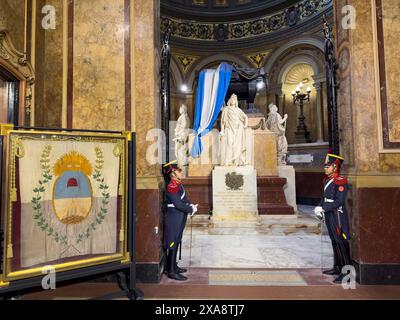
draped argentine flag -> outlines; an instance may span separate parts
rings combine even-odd
[[[232,66],[226,63],[221,63],[217,69],[206,69],[201,71],[199,77],[194,123],[194,131],[195,137],[191,151],[191,156],[195,158],[199,157],[203,150],[201,138],[210,132],[222,108],[230,82],[232,71]]]

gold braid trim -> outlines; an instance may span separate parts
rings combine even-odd
[[[17,195],[16,180],[15,182],[16,176],[16,158],[22,158],[25,156],[25,152],[23,144],[20,138],[14,137],[13,136],[12,141],[11,151],[13,164],[11,171],[11,176],[10,201],[12,202],[16,202],[17,200]]]
[[[120,196],[124,196],[125,192],[124,191],[125,183],[124,185],[125,177],[125,172],[124,159],[125,155],[124,151],[124,142],[126,141],[119,141],[119,142],[115,144],[113,151],[113,155],[120,158],[120,183],[118,187],[118,195]],[[124,218],[122,213],[121,216],[121,224],[120,228],[119,237],[120,242],[122,242],[125,240],[124,233],[124,228],[125,230],[124,223]],[[122,199],[121,204],[121,212],[124,213],[124,199]]]
[[[8,229],[9,235],[9,241],[7,245],[6,257],[9,259],[13,258],[13,253],[12,236],[11,238],[12,230],[12,203],[17,201],[16,175],[16,158],[22,158],[25,156],[25,152],[23,144],[20,138],[16,137],[11,137],[11,153],[12,165],[10,169],[10,183],[11,183],[10,187],[9,210],[9,231]]]

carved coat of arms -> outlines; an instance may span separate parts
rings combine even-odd
[[[235,173],[237,172],[233,172],[231,173],[227,173],[225,176],[225,183],[229,191],[230,190],[241,190],[244,184],[244,180],[243,175],[239,174]]]

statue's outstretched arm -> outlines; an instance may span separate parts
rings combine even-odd
[[[288,115],[286,114],[285,113],[283,120],[281,117],[280,124],[284,124],[287,120],[288,119]]]

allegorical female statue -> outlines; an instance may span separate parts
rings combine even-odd
[[[246,140],[245,129],[248,124],[248,116],[238,107],[238,100],[236,95],[232,94],[227,104],[222,110],[221,125],[221,144],[220,155],[221,165],[225,165],[227,166],[232,165],[241,166],[246,165]]]
[[[182,167],[188,163],[188,140],[190,121],[187,111],[186,105],[182,104],[179,110],[180,114],[175,129],[175,136],[173,140],[175,143],[175,155],[178,161],[178,166]]]
[[[266,124],[268,129],[273,132],[277,135],[277,149],[278,165],[286,165],[286,157],[288,149],[288,145],[287,140],[285,135],[286,127],[286,122],[289,115],[285,114],[283,120],[281,116],[277,111],[278,111],[277,105],[271,104],[269,106],[269,113],[268,118]]]

